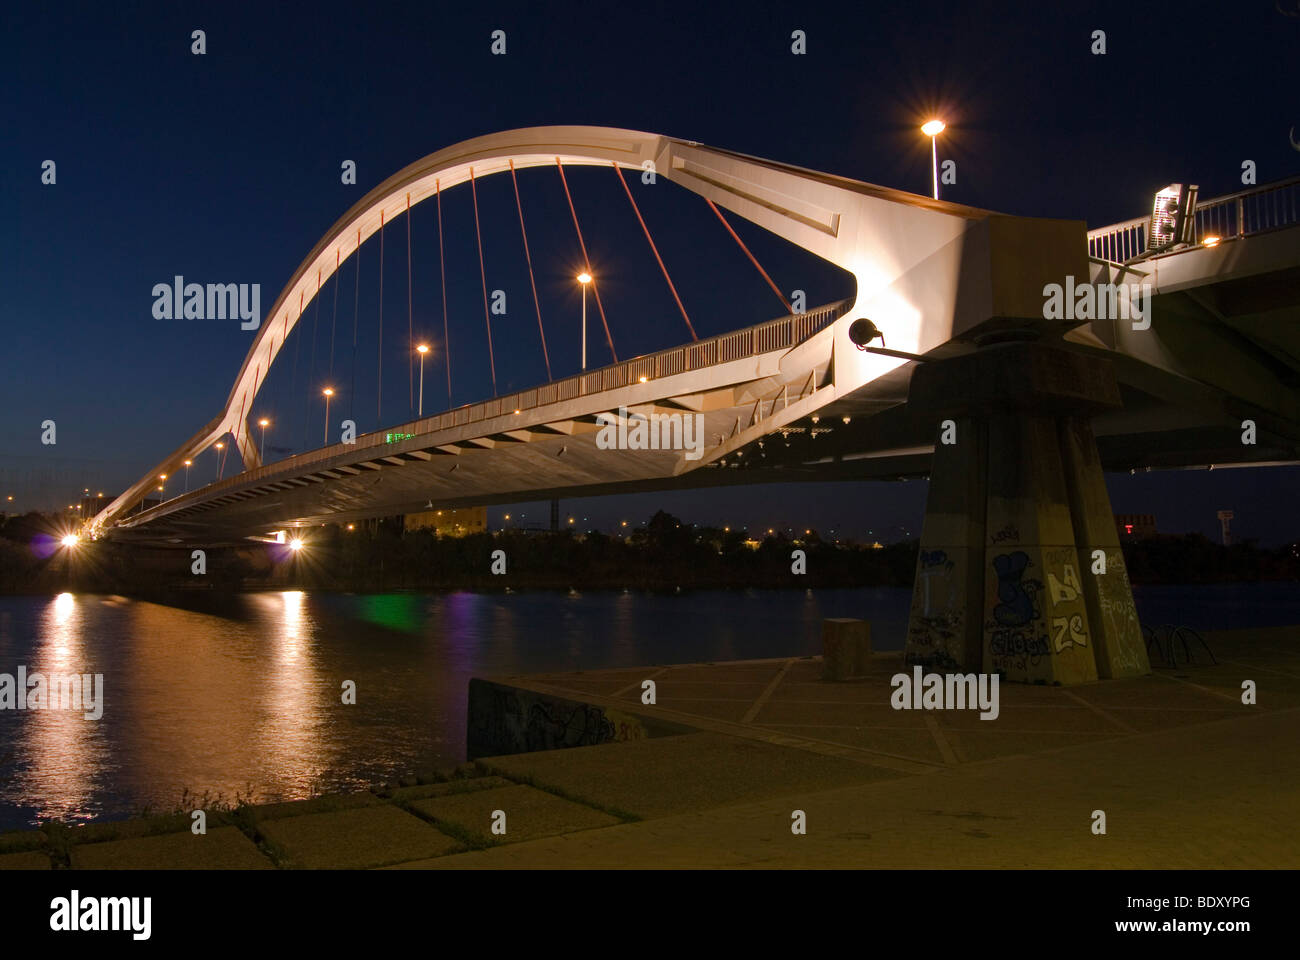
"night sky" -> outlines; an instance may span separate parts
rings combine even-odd
[[[180,275],[195,283],[259,283],[264,312],[321,235],[367,191],[410,162],[472,136],[528,125],[591,124],[653,131],[923,194],[930,190],[929,142],[916,128],[933,115],[948,121],[938,156],[957,161],[957,181],[943,198],[1006,213],[1109,223],[1143,215],[1155,190],[1173,181],[1198,182],[1203,198],[1239,190],[1242,160],[1255,160],[1260,183],[1300,172],[1287,130],[1300,124],[1300,16],[1287,16],[1270,0],[1199,5],[1000,5],[992,15],[969,4],[594,4],[279,4],[9,5],[0,34],[0,331],[0,481],[18,509],[64,507],[86,486],[116,494],[218,413],[254,335],[234,320],[154,320],[152,287]],[[443,201],[450,344],[443,343],[436,212],[431,201],[412,212],[409,310],[406,218],[384,231],[382,315],[378,237],[329,282],[280,355],[254,412],[270,417],[267,460],[321,444],[320,386],[331,383],[363,432],[413,416],[410,335],[435,345],[425,371],[425,413],[491,395],[471,191],[460,187]],[[919,533],[926,484],[918,482],[757,487],[568,501],[561,508],[595,527],[642,520],[661,505],[692,521],[764,528],[778,524],[888,540]],[[701,338],[753,324],[787,312],[699,199],[662,180],[652,187],[628,180]],[[568,178],[620,359],[682,343],[690,337],[612,170],[574,169]],[[1218,532],[1216,509],[1235,509],[1234,534],[1272,544],[1300,536],[1296,467],[1111,477],[1114,510],[1155,514],[1161,532]],[[487,288],[507,291],[508,314],[492,320],[500,392],[546,381],[510,178],[497,175],[477,185]],[[579,250],[556,172],[528,170],[518,177],[553,372],[564,377],[579,368]],[[850,294],[848,276],[731,215],[731,222],[784,291],[803,288],[812,307]],[[589,305],[590,365],[610,360],[593,300]],[[493,508],[494,523],[507,510],[544,523],[546,504]],[[193,484],[213,479],[211,452],[196,463]],[[56,420],[58,445],[42,446],[40,423]],[[790,54],[794,29],[806,31],[807,55]],[[356,161],[357,185],[340,183],[342,161]],[[507,55],[490,54],[495,29],[506,30]],[[206,55],[191,54],[193,30],[206,31]],[[1089,52],[1096,29],[1106,31],[1107,55]],[[57,183],[41,184],[43,161],[55,160]],[[383,401],[376,390],[382,316]]]

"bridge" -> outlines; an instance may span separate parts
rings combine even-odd
[[[1148,670],[1101,470],[1287,463],[1300,461],[1300,328],[1296,322],[1300,282],[1300,177],[1204,202],[1182,193],[1177,242],[1167,242],[1155,216],[1089,231],[1082,222],[1007,216],[650,133],[594,127],[541,127],[484,136],[434,153],[391,176],[341,217],[303,261],[270,308],[220,413],[89,523],[92,536],[192,547],[426,509],[730,483],[929,476],[931,483],[908,641],[908,660],[936,668],[1001,669],[1010,679],[1069,683]],[[583,165],[656,174],[720,207],[846,270],[856,286],[849,298],[364,434],[262,465],[250,420],[255,398],[285,341],[325,282],[383,225],[452,187],[525,168]],[[606,425],[650,415],[699,418],[699,449],[609,449],[601,440]],[[243,462],[243,471],[140,511],[157,483],[226,437]],[[1133,287],[1140,318],[1074,303],[1073,289]],[[1052,285],[1065,290],[1064,311],[1046,307]]]

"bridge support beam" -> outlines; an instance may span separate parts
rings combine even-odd
[[[239,424],[244,429],[236,431],[233,438],[245,471],[252,470],[262,465],[257,444],[254,440],[252,432],[249,428],[247,422]]]
[[[1006,680],[1066,685],[1150,672],[1089,417],[1097,410],[1120,405],[1118,387],[1109,361],[1026,341],[989,346],[969,355],[922,365],[912,379],[909,403],[914,412],[937,421],[937,438],[905,651],[906,662],[942,671],[1001,673]]]

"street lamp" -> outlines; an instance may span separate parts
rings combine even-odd
[[[420,356],[419,398],[418,415],[422,417],[423,376],[424,359],[430,348],[427,344],[419,344],[416,349]]]
[[[593,280],[592,276],[588,273],[584,271],[576,277],[577,281],[581,284],[582,292],[582,337],[581,368],[585,371],[587,364],[587,332],[586,309],[586,292],[588,284]]]
[[[328,387],[323,389],[323,395],[326,400],[324,431],[324,444],[328,446],[329,407],[331,398],[334,394],[334,390]]]
[[[222,456],[222,451],[224,448],[224,442],[218,441],[215,446],[219,469],[218,479],[220,479],[221,474]]]
[[[258,421],[261,428],[261,442],[259,452],[259,460],[264,463],[265,429],[271,424],[268,418],[262,418]]]
[[[939,194],[937,166],[937,150],[936,141],[937,135],[945,129],[945,125],[943,121],[936,119],[929,121],[922,125],[921,129],[923,133],[931,138],[932,144],[932,172],[933,194],[934,199],[939,199]]]
[[[186,469],[185,490],[186,494],[188,491],[188,483],[189,471],[192,464],[192,460],[187,459],[183,462]]]

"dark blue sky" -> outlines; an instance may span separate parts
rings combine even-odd
[[[29,5],[8,9],[0,36],[0,241],[0,328],[3,332],[0,480],[23,506],[59,506],[85,485],[120,489],[218,412],[253,336],[234,321],[154,320],[152,287],[179,274],[194,282],[260,283],[264,311],[323,232],[365,192],[412,160],[472,136],[531,124],[586,123],[656,131],[919,193],[929,190],[928,143],[915,128],[934,113],[950,123],[939,149],[959,170],[945,198],[1010,213],[1108,223],[1142,214],[1154,190],[1176,179],[1198,182],[1205,197],[1238,189],[1241,161],[1256,160],[1261,182],[1293,175],[1300,165],[1286,132],[1300,121],[1300,21],[1261,0],[1203,5],[1100,6],[916,4],[909,7],[805,3],[683,4],[261,4]],[[353,261],[319,299],[281,355],[261,397],[281,454],[319,444],[319,385],[334,382],[363,430],[407,419],[412,401],[407,326],[435,341],[438,360],[426,366],[426,411],[447,405],[434,207],[426,203],[411,216],[412,294],[408,321],[405,220],[384,233],[384,407],[377,409],[379,244],[363,247],[359,293]],[[919,529],[924,483],[753,488],[565,503],[599,525],[642,519],[661,503],[692,520],[766,527],[780,522],[890,538]],[[701,202],[669,184],[641,186],[632,187],[701,337],[748,325],[785,312]],[[612,172],[576,169],[569,180],[621,358],[683,342],[686,330]],[[1293,494],[1299,473],[1292,468],[1112,478],[1115,510],[1156,513],[1161,530],[1216,532],[1215,510],[1235,508],[1234,531],[1273,542],[1298,536]],[[510,180],[495,176],[478,185],[488,288],[508,291],[508,315],[493,320],[498,382],[503,391],[545,380]],[[578,298],[571,277],[581,258],[555,172],[526,170],[519,179],[555,375],[576,371]],[[454,403],[491,393],[470,191],[456,189],[444,201]],[[804,288],[813,306],[850,292],[842,274],[731,217],[782,289]],[[609,359],[592,302],[591,363]],[[58,422],[57,447],[40,444],[42,420]],[[791,30],[806,31],[808,55],[790,55]],[[507,55],[490,55],[492,30],[507,31]],[[341,161],[357,162],[357,186],[340,183]],[[1106,30],[1108,54],[1090,54],[1091,32]],[[206,31],[207,54],[191,55],[192,30]],[[57,162],[57,184],[41,185],[42,161]],[[542,520],[544,504],[521,509]]]

